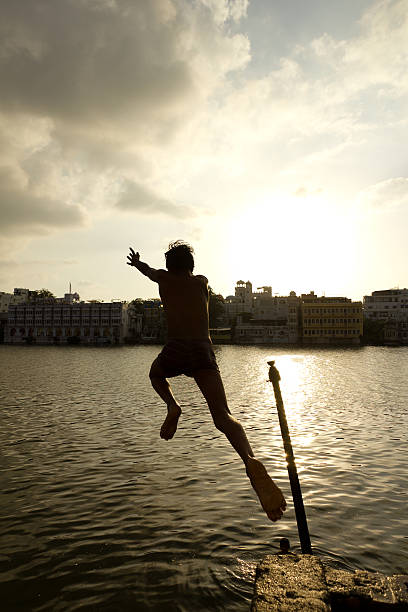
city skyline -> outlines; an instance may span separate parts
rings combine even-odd
[[[296,287],[287,293],[275,292],[273,286],[265,283],[259,286],[252,283],[251,279],[239,279],[232,288],[230,292],[223,293],[216,291],[209,285],[216,295],[219,295],[225,299],[236,296],[236,288],[239,283],[251,283],[253,295],[266,295],[260,289],[272,288],[271,297],[288,297],[293,290],[297,298],[303,295],[314,295],[317,297],[332,297],[347,298],[353,301],[363,301],[365,296],[370,296],[375,292],[398,290],[408,290],[404,287],[387,287],[377,288],[366,294],[356,297],[348,295],[342,295],[339,293],[328,294],[327,292],[320,292],[312,288],[308,291],[304,292],[296,291]],[[146,296],[136,295],[126,300],[123,296],[111,296],[103,299],[97,296],[93,296],[85,298],[72,286],[72,283],[68,283],[67,291],[58,294],[49,287],[24,287],[21,285],[16,286],[9,290],[0,289],[0,293],[5,293],[12,294],[16,290],[40,291],[44,289],[49,291],[53,294],[55,298],[62,298],[66,295],[73,295],[78,294],[80,301],[119,302],[129,302],[136,299],[147,300],[160,300],[159,294],[155,295],[151,294]],[[154,283],[149,286],[155,287],[158,286]]]
[[[157,287],[125,264],[130,245],[154,268],[164,267],[164,254],[170,240],[183,239],[194,245],[197,273],[206,275],[213,290],[227,297],[237,279],[252,280],[254,287],[269,284],[280,294],[316,292],[359,299],[377,290],[406,286],[408,203],[408,121],[406,113],[408,98],[408,6],[404,0],[345,0],[340,4],[318,0],[271,3],[266,0],[168,0],[52,3],[32,0],[21,3],[7,3],[2,12],[0,131],[0,285],[5,292],[16,287],[47,288],[62,296],[70,282],[84,300],[158,296]]]

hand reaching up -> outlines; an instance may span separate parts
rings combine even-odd
[[[131,266],[136,266],[140,259],[140,255],[139,252],[137,252],[135,253],[133,249],[130,246],[130,253],[127,257],[127,259],[130,260],[126,263]]]

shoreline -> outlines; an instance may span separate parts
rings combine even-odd
[[[273,342],[269,343],[265,342],[260,343],[242,342],[211,341],[214,346],[230,346],[253,347],[302,348],[363,348],[367,346],[377,347],[396,348],[408,347],[408,344],[396,343],[377,343],[363,342],[359,343],[339,342],[331,342],[307,343],[299,342],[293,343],[285,342],[281,343]],[[0,342],[0,346],[15,346],[24,347],[47,346],[70,347],[77,347],[118,348],[128,346],[165,346],[166,340],[161,341],[157,340],[155,341],[139,341],[109,342],[45,342],[28,341],[18,342]]]

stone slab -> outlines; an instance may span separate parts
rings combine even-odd
[[[408,611],[408,575],[386,576],[380,573],[357,570],[353,572],[331,568],[324,565],[318,557],[311,555],[269,555],[257,566],[251,612],[345,612],[350,609],[365,612]]]
[[[314,611],[329,612],[329,596],[325,582],[323,566],[319,558],[311,555],[269,555],[257,566],[254,595],[250,612],[310,612]]]
[[[387,577],[396,602],[404,609],[408,609],[408,575],[395,575]]]

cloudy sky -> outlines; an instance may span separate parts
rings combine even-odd
[[[164,267],[163,254],[170,240],[183,239],[194,244],[197,273],[205,274],[216,292],[231,294],[238,279],[251,280],[254,285],[272,285],[274,294],[308,291],[359,298],[374,290],[408,285],[408,2],[404,0],[113,0],[1,0],[0,30],[0,291],[12,291],[13,287],[46,288],[61,296],[71,283],[84,299],[156,297],[158,288],[125,263],[130,244],[152,267]]]

